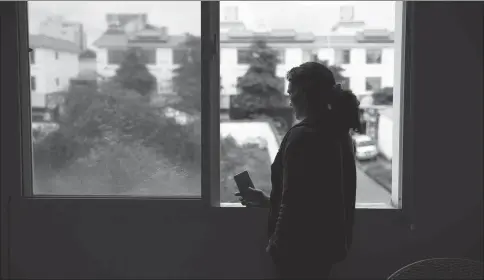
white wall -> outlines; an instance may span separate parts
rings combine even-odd
[[[45,95],[54,92],[67,89],[69,85],[70,79],[77,76],[79,72],[79,65],[78,54],[66,52],[58,52],[58,59],[56,59],[56,51],[49,49],[42,49],[38,48],[34,50],[35,64],[31,64],[31,76],[36,77],[36,86],[35,90],[31,90],[32,100],[32,107],[44,107]],[[59,80],[59,84],[55,83],[57,78]]]
[[[388,117],[384,115],[380,115],[379,119],[378,130],[378,147],[379,151],[383,156],[389,160],[392,160],[393,152],[393,140],[392,142],[393,134],[393,120]]]

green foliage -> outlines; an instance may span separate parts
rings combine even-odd
[[[178,167],[189,172],[200,173],[200,134],[198,121],[184,125],[165,115],[162,108],[150,106],[147,98],[139,95],[136,91],[123,89],[115,80],[101,85],[99,89],[85,86],[72,87],[65,95],[64,113],[58,119],[59,128],[34,145],[34,152],[36,179],[43,180],[44,190],[64,184],[64,190],[56,189],[60,192],[92,194],[113,194],[132,191],[138,187],[154,173],[153,169],[162,166]],[[201,190],[190,190],[193,195]]]
[[[283,103],[284,99],[283,92],[284,88],[281,84],[281,78],[276,76],[276,69],[279,59],[276,51],[268,46],[264,40],[256,40],[250,47],[248,54],[249,67],[245,75],[240,78],[237,83],[237,88],[240,93],[235,98],[233,102],[235,106],[244,108],[248,111],[253,111],[261,108],[280,107]]]
[[[146,66],[142,61],[140,49],[136,48],[131,48],[126,52],[125,57],[116,72],[115,80],[125,89],[129,90],[133,90],[137,92],[143,96],[149,96],[156,88],[156,78],[151,74]]]
[[[391,87],[386,87],[372,94],[373,102],[374,105],[392,105],[393,103],[393,88]]]
[[[238,145],[236,141],[231,137],[221,138],[221,152],[220,175],[220,180],[221,190],[220,197],[222,202],[238,202],[238,198],[234,195],[238,190],[233,178],[233,176],[246,170],[248,171],[255,186],[267,193],[269,193],[271,189],[270,174],[270,168],[271,162],[267,148],[261,147],[257,144],[250,143],[242,145]]]
[[[174,71],[173,83],[173,87],[179,98],[179,101],[175,107],[183,111],[193,114],[200,114],[201,108],[201,42],[200,37],[189,35],[188,34],[186,40],[178,47],[185,51],[182,62]]]

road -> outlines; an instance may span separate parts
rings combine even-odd
[[[356,203],[389,203],[391,199],[391,195],[385,188],[381,186],[362,171],[357,167],[357,192]]]

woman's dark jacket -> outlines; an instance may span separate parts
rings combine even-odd
[[[356,189],[356,169],[354,157],[354,145],[348,130],[343,130],[328,121],[306,119],[290,129],[282,141],[279,151],[271,167],[272,190],[270,197],[270,210],[268,224],[268,234],[275,242],[279,256],[288,255],[299,259],[316,255],[333,263],[341,261],[345,258],[352,242],[352,230],[354,218]]]

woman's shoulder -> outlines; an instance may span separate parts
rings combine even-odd
[[[327,137],[325,137],[324,132],[319,129],[309,126],[304,125],[295,126],[290,129],[286,135],[286,147],[291,144],[292,145],[305,146],[309,145],[313,146],[314,144],[318,145],[323,143]]]

